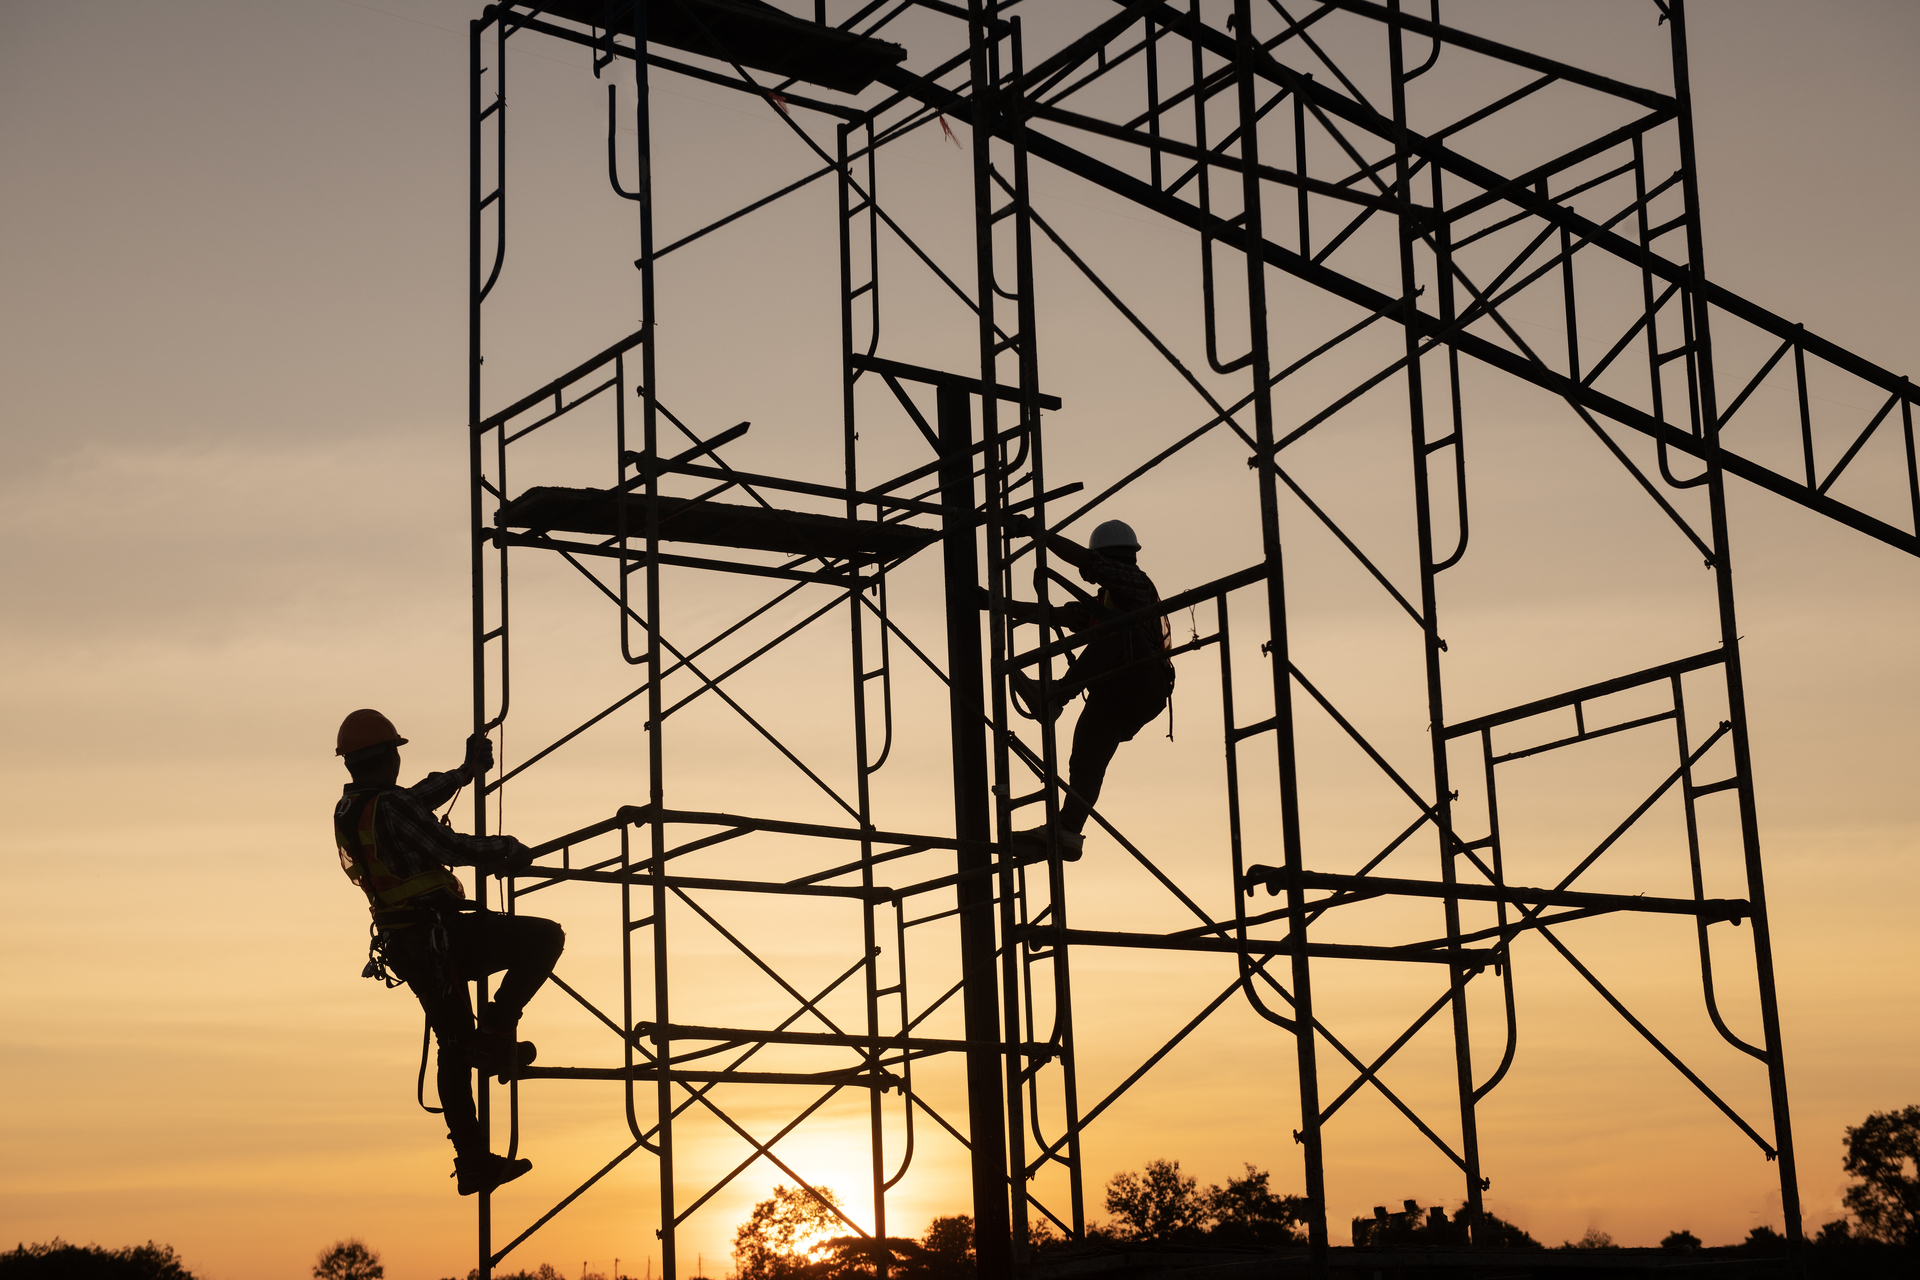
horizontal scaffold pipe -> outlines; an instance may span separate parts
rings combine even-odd
[[[1608,695],[1723,663],[1726,657],[1724,650],[1712,650],[1482,716],[1448,726],[1443,732],[1443,738],[1451,739],[1524,719]]]
[[[545,533],[518,533],[502,529],[483,530],[500,546],[515,546],[621,560],[636,567],[652,562],[668,566],[839,586],[852,586],[860,581],[858,574],[810,571],[701,557],[693,557],[661,552],[651,556],[643,550],[634,548],[623,549],[615,545],[584,543],[556,539]]]
[[[964,1040],[932,1038],[904,1035],[870,1035],[763,1030],[642,1022],[635,1025],[634,1036],[655,1041],[718,1040],[733,1044],[783,1044],[919,1050],[944,1052],[986,1048],[996,1053],[1011,1051],[1030,1057],[1050,1059],[1059,1055],[1057,1046],[1037,1043],[1008,1044],[1000,1043],[977,1044]]]
[[[537,867],[529,869],[545,881],[569,881],[631,885],[661,883],[670,888],[759,893],[780,895],[859,899],[875,903],[884,903],[894,896],[895,890],[880,887],[834,886],[802,884],[774,881],[695,877],[673,875],[657,876],[650,870],[637,868],[624,871],[595,870]]]
[[[1296,939],[1249,940],[1125,932],[1099,931],[1043,926],[1024,926],[1018,932],[1022,940],[1066,945],[1262,955],[1292,955],[1299,944]],[[1306,954],[1314,958],[1449,964],[1456,963],[1476,970],[1501,962],[1500,952],[1488,949],[1454,951],[1382,946],[1307,942]]]
[[[718,1083],[860,1087],[888,1090],[903,1086],[902,1079],[885,1072],[871,1073],[864,1070],[832,1071],[814,1073],[760,1072],[718,1070],[707,1071],[672,1068],[665,1071],[653,1064],[637,1064],[631,1067],[527,1067],[508,1073],[510,1079],[654,1081],[664,1077],[672,1081],[691,1084]]]
[[[1601,910],[1696,916],[1703,922],[1726,920],[1736,923],[1751,915],[1751,903],[1742,899],[1709,899],[1671,898],[1481,884],[1449,884],[1418,880],[1313,872],[1291,873],[1287,868],[1255,865],[1247,869],[1242,883],[1247,892],[1263,884],[1274,894],[1295,880],[1305,889],[1339,890],[1366,897],[1399,896],[1583,908]]]
[[[685,475],[704,479],[721,480],[752,487],[803,494],[936,516],[944,514],[939,504],[889,495],[880,491],[852,489],[699,464],[667,461],[651,465],[650,469],[658,472]],[[625,487],[635,487],[646,479],[645,474],[628,479]]]
[[[853,352],[849,357],[850,364],[856,369],[873,372],[899,379],[964,390],[974,394],[982,394],[986,385],[979,379]],[[996,399],[1022,403],[1027,397],[1019,388],[995,383],[993,390]],[[1041,409],[1060,410],[1063,403],[1057,396],[1036,392],[1032,402]]]
[[[991,842],[961,841],[951,836],[923,835],[795,822],[715,812],[666,809],[660,819],[670,825],[714,826],[847,841],[868,840],[877,843],[913,845],[923,849],[994,849]],[[654,816],[652,806],[624,806],[611,818],[534,847],[533,854],[537,857],[625,826],[651,822]],[[533,869],[544,876],[558,869],[540,866]]]
[[[818,880],[903,855],[934,850],[980,849],[992,854],[1002,847],[994,842],[833,827],[713,813],[668,810],[664,822],[728,827],[731,833],[762,831],[816,838],[871,842],[898,846],[877,854],[874,858],[787,881],[768,881],[657,875],[650,858],[623,869],[609,869],[604,862],[592,868],[575,869],[523,862],[512,874],[540,879],[530,892],[564,881],[615,884],[652,884],[657,880],[674,888],[854,899],[874,903],[899,902],[934,890],[998,874],[998,865],[989,865],[903,886],[832,886],[817,884]],[[627,806],[616,817],[533,847],[530,857],[537,858],[625,826],[651,821],[650,806]]]

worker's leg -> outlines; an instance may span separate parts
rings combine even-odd
[[[488,1136],[478,1120],[471,1074],[483,1037],[476,1029],[466,981],[458,963],[457,945],[477,931],[458,924],[465,916],[448,916],[444,926],[445,952],[434,949],[435,932],[421,924],[398,932],[387,953],[390,966],[409,983],[424,1008],[437,1042],[437,1081],[443,1116],[456,1152],[455,1169],[458,1193],[464,1196],[492,1191],[531,1170],[530,1160],[491,1154]],[[536,926],[548,926],[553,937],[558,938],[558,926],[528,918],[535,929],[519,931],[529,939],[547,932]],[[551,969],[552,959],[548,959],[540,979]],[[513,1047],[510,1037],[505,1039],[509,1057]]]
[[[1062,707],[1085,692],[1093,681],[1108,670],[1112,664],[1111,655],[1096,651],[1090,647],[1074,656],[1061,676],[1053,681],[1051,689],[1053,705]]]
[[[451,976],[439,954],[432,951],[427,927],[416,926],[395,932],[387,957],[395,973],[406,980],[425,1012],[436,1041],[436,1082],[444,1120],[458,1155],[485,1154],[488,1145],[478,1121],[466,1044],[474,1023],[467,985]]]
[[[1094,684],[1074,730],[1069,762],[1069,795],[1061,808],[1059,826],[1066,831],[1082,833],[1091,808],[1098,802],[1107,769],[1120,744],[1133,738],[1140,729],[1158,715],[1166,700],[1158,685],[1142,685],[1137,682],[1116,687]]]
[[[565,936],[560,924],[543,918],[484,912],[462,913],[448,924],[455,969],[463,979],[474,980],[505,969],[505,973],[481,1022],[492,1031],[509,1031],[530,999],[550,975],[564,947]]]
[[[446,1007],[440,1019],[460,1029],[449,1034],[435,1026],[437,1091],[445,1122],[457,1155],[487,1152],[489,1144],[478,1120],[472,1084],[472,1069],[469,1063],[464,1039],[473,1020],[467,984],[454,981],[449,995],[442,1000]],[[430,1022],[435,1022],[434,1010],[424,998]]]
[[[1049,688],[1050,698],[1042,701],[1038,677],[1019,671],[1011,672],[1010,682],[1034,716],[1044,722],[1050,722],[1057,718],[1064,707],[1081,694],[1112,665],[1111,654],[1089,648],[1075,656],[1063,674],[1052,682]]]

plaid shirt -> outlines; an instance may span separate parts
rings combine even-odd
[[[1094,562],[1079,570],[1083,579],[1106,589],[1108,598],[1104,602],[1118,614],[1154,605],[1159,599],[1156,587],[1149,577],[1135,565],[1098,556]]]
[[[410,788],[347,784],[335,811],[336,825],[344,819],[359,797],[373,791],[382,797],[375,814],[375,836],[382,863],[400,879],[455,865],[470,865],[488,873],[502,868],[519,845],[511,836],[476,837],[457,832],[439,822],[434,812],[471,779],[463,767],[456,771],[433,773]]]
[[[1079,608],[1082,629],[1111,617],[1156,605],[1160,599],[1153,581],[1135,565],[1096,555],[1093,562],[1079,569],[1081,578],[1102,588],[1098,606]],[[1149,618],[1130,627],[1092,639],[1073,669],[1081,681],[1095,677],[1099,673],[1136,663],[1167,648],[1166,620]],[[1160,674],[1154,665],[1133,666],[1124,679],[1149,680]]]

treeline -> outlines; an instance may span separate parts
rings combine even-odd
[[[815,1194],[781,1185],[735,1232],[735,1280],[856,1280],[886,1271],[905,1280],[967,1280],[974,1266],[973,1221],[962,1214],[936,1218],[921,1239],[865,1237],[854,1232],[830,1189]],[[1203,1188],[1173,1160],[1152,1160],[1140,1171],[1117,1174],[1105,1187],[1107,1222],[1087,1225],[1087,1244],[1271,1248],[1304,1243],[1309,1205],[1303,1197],[1273,1191],[1269,1174],[1248,1163],[1242,1175]],[[1849,1216],[1825,1223],[1809,1237],[1807,1253],[1818,1274],[1863,1274],[1909,1265],[1920,1246],[1920,1177],[1908,1170],[1920,1170],[1920,1105],[1874,1115],[1845,1131],[1845,1171],[1856,1180],[1843,1198]],[[1476,1219],[1463,1206],[1454,1213],[1408,1199],[1397,1212],[1382,1206],[1350,1222],[1350,1240],[1354,1248],[1546,1248],[1524,1229],[1483,1210]],[[1780,1232],[1762,1225],[1737,1244],[1710,1248],[1688,1229],[1671,1231],[1659,1244],[1664,1252],[1751,1255],[1785,1254],[1790,1244]],[[1034,1220],[1027,1243],[1040,1258],[1069,1244],[1043,1220]],[[1570,1251],[1613,1251],[1621,1248],[1605,1232],[1590,1230],[1580,1239],[1551,1247]]]
[[[971,1280],[975,1270],[974,1223],[966,1214],[936,1217],[920,1239],[859,1236],[828,1188],[815,1194],[780,1185],[734,1233],[735,1280],[867,1280],[882,1268],[900,1280]],[[1105,1187],[1106,1222],[1087,1226],[1087,1244],[1280,1248],[1305,1242],[1308,1202],[1302,1197],[1273,1191],[1268,1173],[1248,1163],[1242,1175],[1204,1188],[1171,1160],[1152,1160],[1140,1171],[1117,1174]],[[1877,1114],[1845,1130],[1845,1171],[1855,1179],[1843,1198],[1849,1216],[1827,1222],[1811,1235],[1806,1255],[1812,1274],[1826,1276],[1907,1275],[1920,1249],[1920,1105]],[[197,1280],[170,1246],[153,1242],[114,1249],[55,1240],[0,1253],[0,1280]],[[1394,1213],[1381,1206],[1351,1222],[1352,1245],[1367,1248],[1480,1247],[1543,1248],[1527,1231],[1484,1211],[1473,1224],[1463,1209],[1453,1213],[1409,1199]],[[348,1238],[323,1251],[312,1267],[313,1280],[385,1280],[380,1256],[360,1240]],[[1761,1225],[1738,1244],[1709,1249],[1687,1229],[1668,1233],[1659,1246],[1669,1253],[1784,1254],[1790,1243],[1777,1231]],[[1030,1229],[1028,1244],[1040,1256],[1074,1246],[1039,1218]],[[1590,1230],[1578,1241],[1563,1242],[1556,1250],[1608,1251],[1619,1248],[1605,1232]],[[544,1262],[535,1269],[495,1273],[494,1280],[570,1280]],[[595,1273],[580,1280],[608,1280]]]
[[[170,1246],[153,1242],[109,1250],[96,1245],[76,1246],[56,1237],[51,1242],[21,1245],[0,1255],[0,1276],[7,1280],[195,1280]]]
[[[935,1218],[921,1239],[864,1237],[851,1231],[833,1191],[821,1187],[818,1196],[782,1185],[736,1230],[733,1252],[735,1280],[846,1280],[875,1275],[883,1263],[889,1275],[909,1280],[961,1280],[974,1274],[974,1221],[964,1214]],[[1223,1185],[1200,1186],[1197,1179],[1181,1173],[1178,1161],[1154,1160],[1143,1171],[1118,1174],[1107,1185],[1105,1202],[1111,1221],[1088,1227],[1088,1239],[1112,1243],[1270,1247],[1299,1243],[1305,1239],[1305,1199],[1272,1191],[1269,1173],[1251,1165]],[[1045,1219],[1031,1221],[1028,1245],[1042,1257],[1067,1243]]]

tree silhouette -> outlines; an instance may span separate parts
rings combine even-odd
[[[1920,1176],[1916,1176],[1916,1166],[1920,1166],[1920,1106],[1909,1106],[1901,1110],[1870,1114],[1862,1124],[1845,1129],[1845,1172],[1861,1180],[1845,1192],[1844,1203],[1860,1223],[1862,1236],[1890,1244],[1920,1245]]]
[[[384,1269],[378,1255],[357,1238],[351,1238],[336,1243],[321,1254],[312,1269],[313,1280],[384,1280]]]
[[[818,1196],[797,1188],[776,1185],[770,1198],[756,1204],[748,1221],[735,1230],[733,1256],[738,1280],[783,1280],[797,1276],[808,1261],[810,1250],[841,1234],[845,1226],[829,1206],[839,1204],[831,1189],[820,1187]]]
[[[1207,1217],[1208,1207],[1195,1178],[1181,1176],[1179,1161],[1149,1160],[1142,1173],[1126,1172],[1115,1175],[1106,1186],[1105,1209],[1114,1216],[1120,1237],[1133,1242],[1168,1242],[1197,1236]]]
[[[929,1274],[936,1280],[967,1280],[973,1273],[975,1262],[972,1218],[966,1214],[935,1217],[930,1223],[921,1241]]]
[[[1251,1246],[1265,1246],[1295,1243],[1304,1239],[1308,1204],[1303,1196],[1275,1194],[1269,1186],[1270,1174],[1247,1162],[1243,1176],[1229,1179],[1224,1187],[1210,1186],[1204,1196],[1210,1238],[1221,1243]]]
[[[1560,1248],[1570,1250],[1609,1251],[1618,1248],[1610,1234],[1595,1227],[1589,1227],[1581,1239],[1577,1241],[1563,1243]]]

